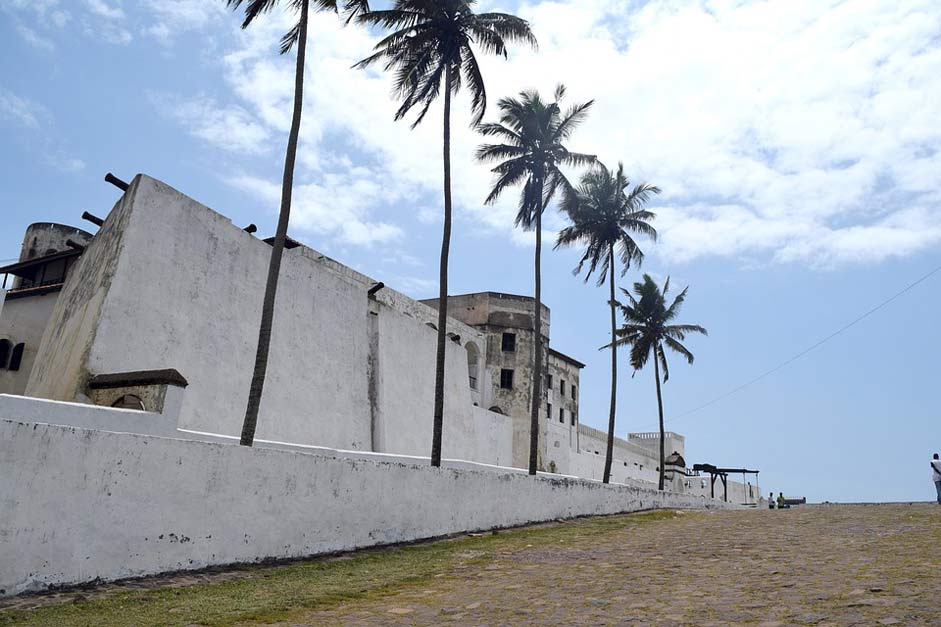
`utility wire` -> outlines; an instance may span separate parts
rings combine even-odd
[[[668,420],[672,423],[682,418],[706,408],[727,398],[760,381],[790,364],[846,331],[894,301],[941,270],[940,265],[908,285],[904,288],[837,330],[810,346],[772,368],[731,390],[711,400],[674,417]]]

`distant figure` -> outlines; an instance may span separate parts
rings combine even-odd
[[[768,503],[769,505],[769,509],[774,510],[775,508],[775,501],[773,491],[769,493]]]
[[[932,479],[935,485],[937,494],[937,500],[938,504],[941,504],[941,461],[937,452],[935,453],[931,461]]]
[[[783,492],[779,492],[779,496],[777,497],[777,501],[778,509],[784,509],[788,507],[786,503],[785,497],[783,497]]]

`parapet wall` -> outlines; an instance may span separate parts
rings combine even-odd
[[[433,468],[419,463],[333,456],[328,453],[278,450],[5,420],[0,415],[0,510],[3,514],[0,542],[0,597],[65,585],[275,558],[290,558],[577,516],[609,514],[659,508],[722,508],[728,505],[705,498],[569,478],[528,475],[504,469]]]

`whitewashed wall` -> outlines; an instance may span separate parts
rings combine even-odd
[[[65,401],[84,400],[83,387],[89,375],[127,371],[176,368],[189,382],[180,415],[181,429],[232,436],[240,433],[253,364],[270,247],[232,224],[230,220],[158,181],[140,174],[113,210],[68,280],[45,337],[40,366],[32,375],[26,394]],[[379,291],[379,412],[371,412],[366,371],[370,348],[368,289],[374,281],[306,247],[285,250],[279,284],[269,364],[256,435],[261,440],[366,451],[373,447],[373,422],[378,415],[379,451],[418,455],[430,455],[435,347],[435,332],[425,324],[434,318],[435,311],[388,288]],[[470,339],[482,343],[482,334],[452,319],[448,330],[461,337],[461,343],[448,342],[444,455],[495,464],[504,463],[499,451],[474,445],[504,434],[480,432],[493,426],[494,419],[476,420],[468,383],[465,343]]]
[[[492,471],[464,470],[209,443],[0,420],[0,510],[5,514],[0,546],[0,595],[10,595],[51,586],[136,576],[271,558],[287,558],[583,515],[606,514],[662,507],[723,507],[720,502],[624,486],[604,486],[595,482]]]

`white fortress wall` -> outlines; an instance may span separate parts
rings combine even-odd
[[[287,558],[583,515],[607,514],[662,507],[679,508],[725,507],[723,503],[699,497],[550,476],[530,477],[524,473],[437,468],[424,465],[155,437],[3,420],[0,415],[0,505],[5,517],[0,543],[0,596],[55,586],[274,558]]]
[[[42,344],[41,366],[33,374],[25,394],[68,401],[84,399],[84,386],[90,374],[175,368],[189,381],[178,426],[193,431],[227,435],[240,433],[252,368],[270,247],[232,224],[230,220],[154,179],[140,174],[109,216],[67,281]],[[435,319],[435,311],[388,288],[379,290],[372,305],[367,292],[375,281],[304,246],[285,251],[279,284],[270,359],[256,436],[264,440],[347,449],[426,455],[430,453],[435,334],[425,323]],[[461,338],[461,343],[448,342],[444,456],[503,464],[503,451],[478,445],[502,436],[502,420],[474,412],[468,387],[467,356],[462,344],[471,339],[482,345],[482,336],[472,328],[451,319],[448,330]],[[366,364],[378,356],[378,390],[370,390]],[[368,318],[378,307],[378,325]]]

